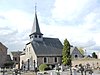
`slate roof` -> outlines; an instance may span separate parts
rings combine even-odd
[[[77,47],[71,47],[70,50],[70,54],[72,54],[73,50]]]
[[[35,52],[37,56],[62,56],[62,50],[63,46],[59,39],[57,38],[43,38],[43,41],[32,41],[31,43]]]
[[[70,52],[71,55],[74,50],[78,50],[81,55],[81,53],[78,49],[77,47],[76,47],[71,47]]]
[[[35,12],[35,16],[33,25],[32,30],[32,34],[41,34],[42,36],[42,33],[41,33],[38,21],[37,14]]]

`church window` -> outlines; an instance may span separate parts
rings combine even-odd
[[[28,49],[27,47],[27,51],[28,53]]]
[[[45,56],[44,58],[44,63],[48,62],[47,61],[47,58]]]
[[[37,35],[35,35],[35,38],[37,38]]]
[[[33,36],[30,37],[33,38]]]
[[[39,35],[39,38],[41,38],[41,35]]]
[[[57,57],[56,58],[55,56],[54,61],[57,62]]]
[[[14,57],[13,60],[16,61],[17,61],[17,57]]]
[[[30,68],[30,60],[29,59],[27,60],[28,64],[28,71]]]
[[[30,51],[30,46],[29,48],[29,53]]]
[[[24,61],[22,59],[22,64],[24,64]]]
[[[78,55],[75,55],[75,58],[78,58]]]

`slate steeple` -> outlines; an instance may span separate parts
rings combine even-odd
[[[40,29],[37,16],[36,5],[35,7],[35,16],[33,25],[32,30],[32,34],[42,34],[40,30]]]
[[[36,41],[42,41],[43,40],[42,35],[44,34],[41,33],[38,21],[37,15],[36,6],[35,7],[35,16],[33,24],[32,31],[30,37],[31,41],[35,40]]]

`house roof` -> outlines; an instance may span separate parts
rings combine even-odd
[[[7,49],[8,49],[5,45],[0,42],[0,46],[2,46],[6,48]]]
[[[59,39],[57,38],[43,38],[43,41],[32,41],[31,43],[37,56],[62,56],[62,50],[63,46]]]
[[[70,54],[72,54],[73,50],[77,47],[71,47],[70,50]]]
[[[13,56],[18,56],[23,52],[21,51],[15,51],[11,52]]]
[[[80,51],[79,51],[77,47],[71,47],[70,52],[71,55],[74,50],[78,50],[81,55],[82,55]]]

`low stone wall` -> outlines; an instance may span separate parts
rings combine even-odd
[[[85,64],[90,64],[91,67],[95,67],[95,68],[99,66],[100,68],[100,59],[76,59],[72,60],[72,66],[78,65],[80,64],[87,65]]]

